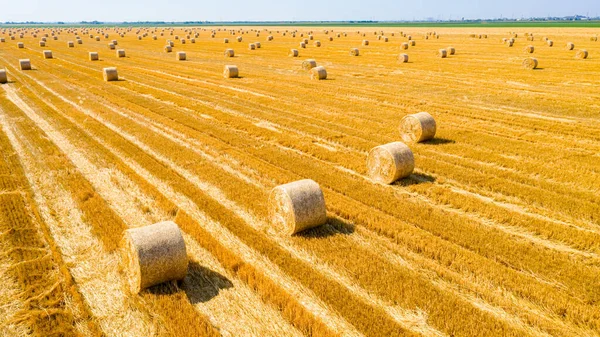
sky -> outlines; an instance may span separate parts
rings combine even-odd
[[[420,20],[431,18],[438,20],[446,20],[488,18],[511,18],[580,15],[600,16],[600,0],[408,0],[373,0],[369,1],[349,0],[296,1],[286,0],[138,0],[131,1],[119,0],[84,1],[80,0],[28,0],[23,3],[13,0],[0,0],[0,22],[14,21],[73,22],[98,20],[108,22],[137,21],[323,21],[374,20]]]

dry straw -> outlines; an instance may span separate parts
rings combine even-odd
[[[528,69],[536,69],[538,65],[538,63],[537,59],[533,58],[526,58],[522,63],[523,68]]]
[[[534,53],[535,48],[534,47],[533,45],[528,45],[530,46],[525,47],[525,49],[524,49],[526,53],[530,53],[528,54]]]
[[[358,48],[352,48],[350,51],[350,55],[353,56],[359,56],[360,53]]]
[[[180,61],[185,61],[186,59],[186,53],[182,51],[178,52],[177,53],[177,57],[176,59]]]
[[[239,71],[237,66],[233,65],[225,65],[224,70],[224,77],[227,78],[237,78],[239,75]]]
[[[74,42],[72,41],[68,41],[68,47],[70,48],[74,47]]]
[[[226,49],[224,53],[224,56],[227,57],[234,57],[235,54],[233,49]]]
[[[229,43],[229,39],[228,38],[224,38],[224,42],[225,44]]]
[[[367,40],[363,40],[362,43],[363,46],[368,46],[369,45],[369,41]]]
[[[19,62],[19,66],[21,70],[31,70],[31,63],[29,59],[20,59]]]
[[[18,48],[24,48],[24,43],[22,42],[18,42],[17,45]]]
[[[323,193],[318,184],[312,180],[306,179],[278,186],[272,189],[269,196],[269,206],[270,216],[274,226],[285,235],[292,235],[308,229],[322,225],[327,222],[326,207]]]
[[[416,41],[414,40],[410,40],[409,44],[411,45],[409,46],[416,46]]]
[[[407,63],[409,59],[409,58],[408,54],[400,54],[398,58],[398,60],[402,63]]]
[[[303,61],[302,66],[302,68],[305,70],[310,70],[316,67],[317,65],[317,64],[316,60],[312,59],[310,59]]]
[[[47,44],[43,41],[40,41],[39,44],[40,47],[45,47],[46,45]]]
[[[549,47],[552,47],[553,45],[553,41],[551,40],[547,40],[547,43]]]
[[[252,43],[250,43],[248,47],[249,50],[254,50],[256,49],[256,45]]]
[[[118,75],[117,68],[115,67],[110,67],[106,68],[103,68],[103,77],[104,81],[118,81]]]
[[[114,44],[110,43],[111,44],[108,44],[109,49],[111,50],[115,50],[115,48],[116,48]]]
[[[401,49],[403,50],[407,50],[409,48],[409,44],[406,42],[405,42],[401,44]]]
[[[97,61],[99,60],[99,56],[98,52],[89,52],[89,60],[92,61]]]
[[[326,69],[322,66],[317,66],[319,67],[315,67],[310,70],[312,80],[323,80],[327,79],[327,73]]]
[[[437,53],[437,56],[441,58],[446,58],[448,54],[446,49],[439,49]]]
[[[576,58],[581,59],[586,59],[588,56],[588,52],[589,51],[581,49],[583,50],[578,50],[576,54]]]
[[[321,47],[321,42],[317,40],[317,41],[314,42],[314,45],[317,47]]]
[[[8,82],[7,73],[5,69],[0,69],[0,84],[4,84]]]
[[[117,57],[121,58],[126,56],[125,51],[124,49],[120,49],[116,51],[116,53]]]
[[[436,131],[436,123],[433,117],[428,112],[419,112],[419,113],[407,115],[401,120],[399,128],[400,134],[404,142],[409,143],[416,143],[425,141],[434,138]]]
[[[253,43],[255,44],[256,49],[260,49],[261,48],[261,44],[262,43],[258,42]]]
[[[306,48],[306,43],[305,42],[301,42],[299,46],[301,47],[299,48]]]
[[[173,221],[165,221],[148,226],[129,229],[125,231],[122,241],[123,253],[123,264],[127,273],[127,280],[131,293],[136,294],[148,287],[172,280],[181,280],[187,275],[188,265],[188,258],[185,243],[179,227]]]
[[[296,49],[291,49],[289,55],[289,56],[294,57],[298,57],[299,55],[299,51]]]
[[[46,59],[52,59],[53,57],[52,51],[48,50],[44,50],[43,53],[43,58]]]
[[[596,42],[597,40],[598,42],[598,37],[596,36],[592,36],[590,39],[590,41]]]
[[[570,50],[569,51],[574,49],[575,47],[574,43],[570,42],[569,41],[566,45],[566,50]]]
[[[390,184],[399,179],[409,176],[414,171],[414,158],[413,153],[405,143],[399,142],[394,142],[373,148],[369,153],[367,159],[367,166],[368,176],[374,181],[385,184]]]
[[[172,47],[170,45],[166,45],[164,48],[165,52],[169,53],[172,52]]]
[[[237,36],[237,41],[240,42],[242,42],[243,39],[240,35],[238,38]]]
[[[449,55],[455,55],[456,51],[454,47],[450,46],[445,49],[447,50]]]

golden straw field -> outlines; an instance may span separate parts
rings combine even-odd
[[[8,82],[0,85],[0,336],[600,336],[600,43],[594,40],[600,29],[566,28],[481,28],[237,27],[115,28],[0,28],[0,69],[6,69]],[[122,261],[125,230],[173,220],[182,231],[189,265],[184,280],[159,284],[134,294],[128,290],[131,274]],[[400,141],[399,122],[405,115],[429,111],[438,126],[434,140],[409,145],[415,157],[413,174],[388,185],[371,181],[366,164],[369,151],[379,145]],[[321,185],[327,209],[327,224],[291,236],[273,224],[268,194],[275,186],[309,178]],[[326,70],[326,80],[310,79],[323,74],[302,68],[308,58]],[[117,67],[119,81],[104,81],[103,68]],[[236,65],[240,75],[233,78],[224,77],[224,66]],[[533,56],[538,69],[525,69],[523,61]],[[30,59],[32,70],[20,70],[21,59]],[[410,35],[415,45],[401,48]],[[225,49],[234,49],[234,57],[225,57]],[[167,39],[173,42],[172,52],[166,52]],[[406,63],[399,61],[400,53],[409,55]]]

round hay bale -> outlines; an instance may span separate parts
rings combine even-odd
[[[312,59],[309,59],[304,61],[303,60],[302,67],[305,70],[310,70],[318,66],[316,60]]]
[[[114,44],[110,43],[111,44],[108,44],[109,49],[111,50],[115,50],[115,48],[116,48]]]
[[[182,44],[186,44],[186,40],[185,39],[181,39],[180,42]]]
[[[381,38],[383,39],[383,42],[387,42],[390,40],[388,39],[390,38],[386,37]]]
[[[79,39],[77,39],[77,44],[82,44],[83,42],[83,40]]]
[[[359,56],[360,53],[358,48],[351,48],[350,52],[350,56]]]
[[[596,36],[592,36],[590,39],[590,41],[595,42],[599,41],[598,40],[598,37]]]
[[[369,41],[367,40],[363,40],[362,43],[363,46],[368,46],[369,45]]]
[[[306,48],[306,43],[305,42],[301,42],[300,44],[300,48]]]
[[[226,65],[224,68],[224,77],[227,78],[237,78],[239,75],[239,71],[237,66],[233,65]]]
[[[237,36],[237,41],[240,42],[242,42],[243,39],[240,35],[238,38]]]
[[[534,41],[534,37],[535,36],[531,35],[526,39],[529,41]]]
[[[177,53],[177,57],[176,59],[180,61],[185,61],[186,59],[186,53],[182,51],[178,52]]]
[[[22,42],[18,42],[17,45],[18,48],[24,48],[24,43]]]
[[[126,56],[125,50],[124,49],[120,49],[116,51],[116,54],[118,58],[121,58]]]
[[[547,40],[547,43],[549,47],[552,47],[553,45],[553,41],[551,40]]]
[[[269,197],[269,212],[273,225],[285,235],[293,235],[305,230],[323,225],[327,222],[326,206],[323,193],[318,184],[314,181],[309,179],[305,179],[277,186],[271,190]]]
[[[327,73],[326,69],[322,66],[317,66],[319,67],[315,67],[310,70],[312,80],[323,80],[327,79]]]
[[[437,56],[441,58],[446,58],[448,53],[446,49],[439,49],[437,53]]]
[[[112,40],[111,43],[116,46],[118,45],[118,41],[116,40]]]
[[[3,38],[0,38],[0,43],[5,43],[6,42],[5,38],[1,37]]]
[[[409,46],[416,46],[416,41],[414,40],[410,40],[409,44],[411,45]]]
[[[165,52],[169,53],[172,52],[172,47],[170,45],[166,45],[164,48]]]
[[[528,54],[534,53],[535,48],[534,47],[533,45],[528,45],[530,46],[525,47],[525,53],[530,53]]]
[[[402,63],[406,63],[408,62],[409,58],[408,54],[400,54],[398,60]]]
[[[538,65],[538,63],[537,59],[533,58],[526,58],[522,63],[522,67],[526,69],[536,69]]]
[[[434,138],[436,131],[436,123],[432,115],[426,112],[419,112],[419,113],[407,115],[401,120],[399,128],[401,137],[405,143],[416,143],[425,141]]]
[[[445,49],[447,50],[449,55],[455,55],[456,51],[454,47],[450,46]]]
[[[153,35],[152,38],[153,40],[157,40],[157,36],[155,35]]]
[[[115,67],[110,67],[106,68],[103,68],[103,77],[104,81],[118,81],[118,75],[117,68]]]
[[[235,54],[233,49],[226,49],[224,53],[224,56],[227,57],[234,57]]]
[[[7,73],[5,69],[0,69],[0,84],[4,84],[8,82]]]
[[[588,52],[589,51],[581,49],[583,50],[578,50],[576,54],[576,58],[581,59],[586,59],[588,56]]]
[[[406,42],[405,42],[401,44],[401,49],[403,50],[407,50],[409,48],[409,44]]]
[[[378,146],[370,150],[367,159],[367,174],[372,180],[383,184],[390,184],[399,179],[409,176],[414,171],[414,158],[413,153],[409,147],[403,142],[394,142],[384,145]]]
[[[92,61],[97,61],[99,60],[99,56],[98,52],[89,52],[89,60]]]
[[[568,49],[569,51],[574,49],[575,46],[574,43],[570,42],[568,42],[565,47],[567,51]]]
[[[143,227],[127,229],[122,240],[123,254],[123,261],[128,275],[127,280],[131,293],[136,294],[144,289],[164,282],[183,279],[187,275],[188,265],[188,258],[185,243],[179,227],[173,221],[166,221]]]
[[[73,48],[74,46],[74,42],[72,41],[68,41],[68,46],[69,48]]]
[[[508,47],[512,47],[514,43],[514,41],[510,39],[509,38],[506,42],[506,43]]]
[[[317,40],[317,41],[314,42],[314,45],[317,47],[321,47],[321,42]]]
[[[412,40],[412,36],[410,35],[406,36],[406,37],[410,42]]]
[[[272,41],[273,40],[273,36],[271,35],[267,37],[268,42],[269,41]],[[285,32],[284,35],[285,37]]]
[[[21,70],[31,70],[31,63],[29,59],[20,59],[19,62],[19,66]]]
[[[44,50],[43,53],[43,58],[46,59],[52,59],[53,57],[52,51],[48,50]]]
[[[168,41],[168,44],[172,47],[174,47],[174,42],[172,41]]]
[[[45,47],[46,45],[47,44],[43,41],[40,41],[39,44],[40,47]]]
[[[229,43],[229,39],[228,38],[224,38],[224,43],[227,44]]]
[[[296,49],[291,49],[289,55],[289,56],[294,57],[298,57],[299,55],[299,51]]]

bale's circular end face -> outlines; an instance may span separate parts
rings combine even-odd
[[[304,230],[316,227],[325,224],[327,220],[324,196],[320,187],[314,180],[306,179],[278,186],[272,189],[269,196],[269,208],[271,220],[276,229],[287,235],[292,235],[300,232]]]
[[[367,164],[368,176],[374,181],[385,184],[390,184],[399,179],[409,176],[414,171],[414,157],[412,152],[406,144],[401,142],[394,142],[373,148],[369,153],[367,159]]]
[[[123,255],[123,265],[126,269],[128,285],[131,292],[135,294],[148,287],[172,280],[181,280],[186,276],[188,267],[188,259],[184,240],[179,228],[173,221],[166,221],[143,227],[135,228],[126,230],[122,239]]]
[[[533,58],[526,58],[522,63],[522,67],[526,69],[536,69],[538,65],[538,63],[537,59]]]
[[[433,117],[428,112],[419,112],[419,113],[408,115],[403,118],[400,123],[399,130],[403,141],[407,143],[416,143],[425,141],[434,138],[436,131],[436,123]]]

